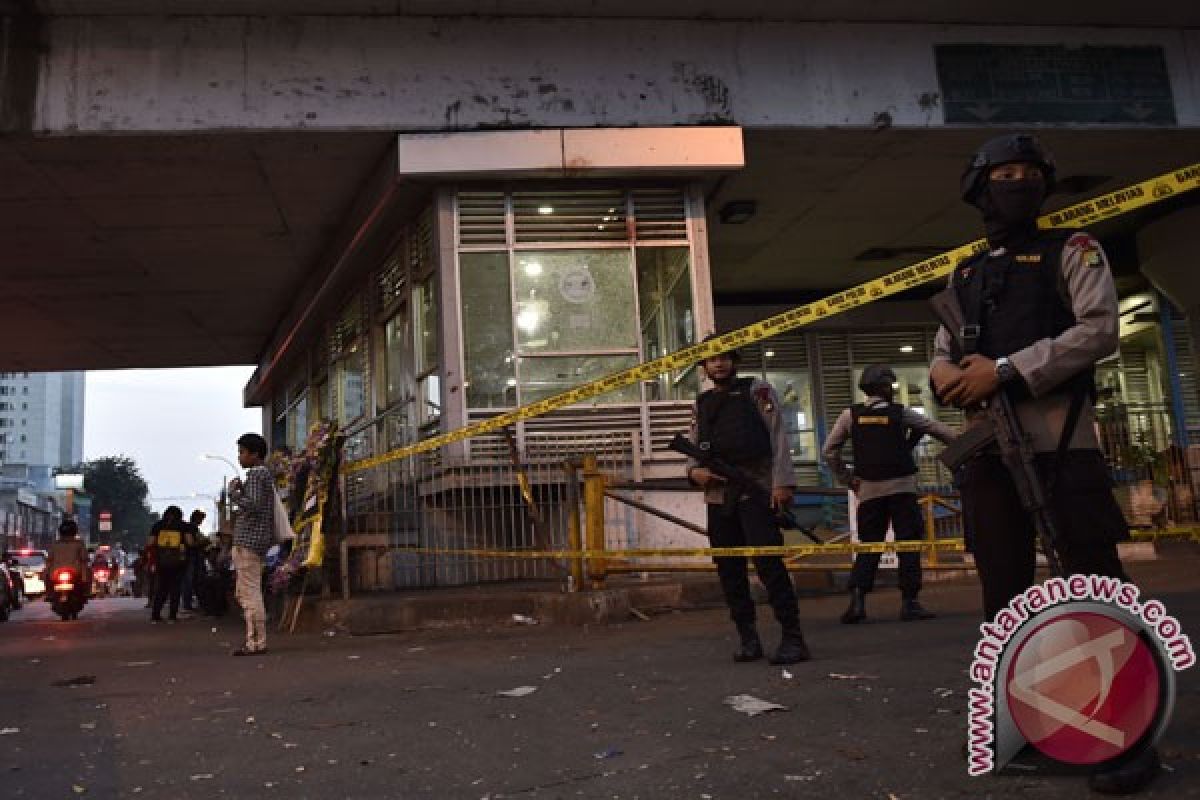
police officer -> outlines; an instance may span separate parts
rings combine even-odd
[[[1055,166],[1049,154],[1032,135],[1016,134],[991,139],[976,153],[961,178],[961,197],[981,212],[989,249],[960,263],[951,276],[968,328],[976,335],[976,353],[959,353],[944,327],[937,334],[930,378],[940,399],[968,411],[968,425],[982,421],[975,409],[998,391],[1008,392],[1025,433],[1030,437],[1060,537],[1057,549],[1066,572],[1125,577],[1115,544],[1128,536],[1128,528],[1111,490],[1110,478],[1093,426],[1094,364],[1115,351],[1119,340],[1117,295],[1106,255],[1097,240],[1083,231],[1039,230],[1036,223],[1043,202],[1054,186]],[[961,479],[964,510],[988,619],[1033,583],[1035,571],[1035,529],[997,452],[986,452],[966,464]],[[1089,781],[1093,790],[1113,794],[1134,792],[1151,780],[1159,768],[1155,750],[1143,748],[1118,765],[1094,772]]]
[[[896,374],[889,366],[876,364],[864,368],[859,387],[866,396],[865,402],[843,410],[826,440],[822,451],[825,460],[837,477],[852,488],[857,498],[857,528],[860,542],[882,542],[891,523],[897,541],[914,541],[922,538],[923,524],[917,498],[917,467],[911,451],[923,435],[928,434],[947,443],[955,436],[953,429],[914,410],[893,402]],[[932,619],[935,615],[917,601],[922,579],[919,552],[900,552],[899,557],[898,583],[902,593],[901,620],[908,621]],[[840,620],[846,625],[866,620],[865,597],[872,589],[880,558],[878,553],[856,554],[849,584],[851,602]],[[847,467],[840,456],[847,437],[852,441],[853,472]]]
[[[692,440],[721,459],[740,468],[758,482],[762,492],[747,492],[737,489],[727,498],[728,481],[692,459],[687,463],[688,480],[705,489],[709,538],[713,547],[778,546],[784,542],[772,508],[787,509],[794,493],[794,472],[776,391],[764,380],[737,377],[738,352],[732,351],[705,359],[700,365],[713,387],[701,393],[695,405]],[[789,574],[780,556],[753,557],[756,572],[767,591],[774,614],[782,629],[781,644],[769,662],[773,664],[793,664],[811,658],[799,624],[797,597]],[[761,659],[765,654],[755,624],[755,605],[750,592],[747,563],[745,557],[713,557],[725,597],[741,643],[733,657],[738,663]]]

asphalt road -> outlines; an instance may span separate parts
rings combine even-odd
[[[669,613],[606,628],[529,627],[356,638],[340,635],[273,636],[267,657],[230,658],[241,630],[236,618],[151,626],[139,600],[93,601],[76,623],[53,619],[46,603],[32,603],[0,627],[0,796],[18,798],[497,798],[502,797],[737,798],[776,796],[826,798],[1066,798],[1091,796],[1080,778],[1030,773],[970,779],[960,752],[965,734],[965,673],[978,622],[977,590],[965,583],[931,587],[925,599],[944,615],[932,622],[899,624],[896,592],[880,592],[869,605],[878,622],[854,628],[837,624],[841,598],[803,600],[806,629],[816,660],[784,671],[764,664],[732,664],[733,635],[722,610]],[[1170,798],[1200,795],[1200,668],[1180,674],[1177,713],[1161,748],[1170,769],[1145,797]],[[1134,576],[1200,639],[1200,550],[1182,549],[1169,558],[1134,569]],[[790,710],[748,718],[722,702],[740,693],[787,705]],[[518,686],[537,690],[520,698],[497,695]],[[764,623],[772,644],[778,632]]]

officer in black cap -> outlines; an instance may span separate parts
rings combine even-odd
[[[917,499],[917,467],[912,451],[923,435],[928,434],[946,443],[955,436],[953,429],[915,410],[893,402],[897,376],[890,366],[876,364],[865,367],[858,386],[866,396],[865,402],[843,410],[822,447],[823,457],[836,476],[855,491],[857,502],[857,531],[860,542],[884,542],[890,523],[897,541],[914,541],[922,538],[923,522]],[[898,553],[898,582],[902,593],[901,620],[908,621],[932,619],[935,615],[923,607],[918,600],[922,579],[919,551]],[[881,554],[861,553],[856,555],[849,583],[850,605],[840,619],[846,625],[866,620],[865,597],[872,590]],[[851,439],[853,451],[853,469],[848,468],[840,456],[846,439]]]
[[[944,327],[937,334],[930,378],[940,400],[967,410],[967,426],[984,423],[978,408],[999,390],[1008,393],[1034,451],[1060,536],[1056,549],[1066,572],[1126,578],[1115,543],[1128,537],[1128,526],[1111,490],[1110,476],[1093,426],[1094,364],[1116,351],[1119,340],[1117,295],[1106,255],[1097,240],[1083,231],[1039,230],[1036,221],[1043,203],[1054,187],[1055,163],[1034,136],[1019,134],[992,138],[975,154],[961,178],[961,198],[981,211],[989,249],[960,263],[951,276],[975,350],[961,353]],[[1034,582],[1036,530],[997,451],[985,452],[966,464],[960,477],[965,519],[972,534],[971,547],[982,586],[985,614],[990,619]],[[1093,773],[1089,784],[1098,792],[1121,794],[1136,791],[1150,781],[1160,768],[1153,748],[1137,750],[1122,762]]]
[[[713,547],[778,546],[784,543],[772,507],[787,509],[795,489],[794,471],[777,395],[769,384],[757,378],[737,377],[738,352],[729,351],[704,359],[700,366],[714,387],[701,393],[695,406],[691,436],[695,444],[750,475],[765,492],[735,491],[732,504],[727,502],[728,481],[692,459],[686,464],[689,481],[705,489],[709,538]],[[809,660],[810,655],[800,627],[796,593],[788,572],[780,556],[754,556],[755,571],[766,589],[774,614],[782,629],[782,641],[769,663],[788,664]],[[755,605],[750,592],[746,557],[714,557],[721,585],[741,642],[733,660],[741,662],[759,660],[765,654],[755,625]]]

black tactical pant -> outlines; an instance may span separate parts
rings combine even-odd
[[[159,566],[157,572],[156,588],[152,611],[152,619],[161,619],[161,613],[164,605],[169,601],[169,619],[177,619],[180,602],[182,583],[185,568],[183,564],[169,566]]]
[[[857,511],[857,527],[859,540],[864,543],[885,541],[890,520],[897,541],[912,541],[921,539],[923,526],[916,493],[901,493],[871,499],[859,504]],[[905,595],[915,595],[921,589],[922,577],[919,552],[902,552],[898,555],[898,584]],[[860,553],[855,556],[849,586],[867,592],[872,590],[881,555],[876,553]]]
[[[969,550],[973,553],[982,588],[985,614],[990,620],[1015,597],[1033,584],[1035,575],[1035,551],[1036,531],[1028,514],[1024,512],[1012,479],[998,455],[982,455],[969,462],[964,469],[961,487]],[[1093,574],[1127,579],[1117,554],[1116,542],[1129,538],[1127,525],[1113,495],[1107,467],[1099,450],[1073,450],[1065,454],[1064,463],[1052,471],[1053,454],[1038,454],[1038,470],[1046,487],[1048,478],[1054,477],[1050,503],[1060,539],[1056,548],[1066,574]]]
[[[708,504],[708,532],[712,547],[778,546],[784,543],[773,513],[764,500],[746,498],[738,503],[734,512],[727,516],[720,505]],[[765,587],[776,618],[785,629],[798,626],[798,605],[794,586],[780,556],[761,556],[752,558],[759,579]],[[753,624],[755,620],[755,605],[750,592],[747,559],[742,556],[713,558],[733,622],[740,626]]]

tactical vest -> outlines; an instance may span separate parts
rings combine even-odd
[[[852,425],[851,433],[855,476],[868,481],[882,481],[916,474],[917,467],[912,455],[912,446],[903,422],[904,406],[890,403],[885,406],[869,407],[861,403],[851,407]]]
[[[993,359],[1010,355],[1043,339],[1056,337],[1075,324],[1076,320],[1067,300],[1061,272],[1062,255],[1065,244],[1075,231],[1043,231],[1026,244],[1008,249],[997,257],[985,251],[965,261],[955,269],[953,284],[968,327],[977,326],[978,335],[974,351]],[[1059,386],[1055,391],[1072,391],[1077,388],[1094,391],[1094,370],[1090,369]],[[1028,398],[1028,389],[1020,381],[1010,385],[1010,393],[1015,400]]]
[[[752,391],[753,378],[738,378],[727,391],[707,390],[700,395],[697,401],[698,442],[702,447],[706,446],[717,456],[739,466],[759,465],[771,460],[773,453],[770,434]]]

